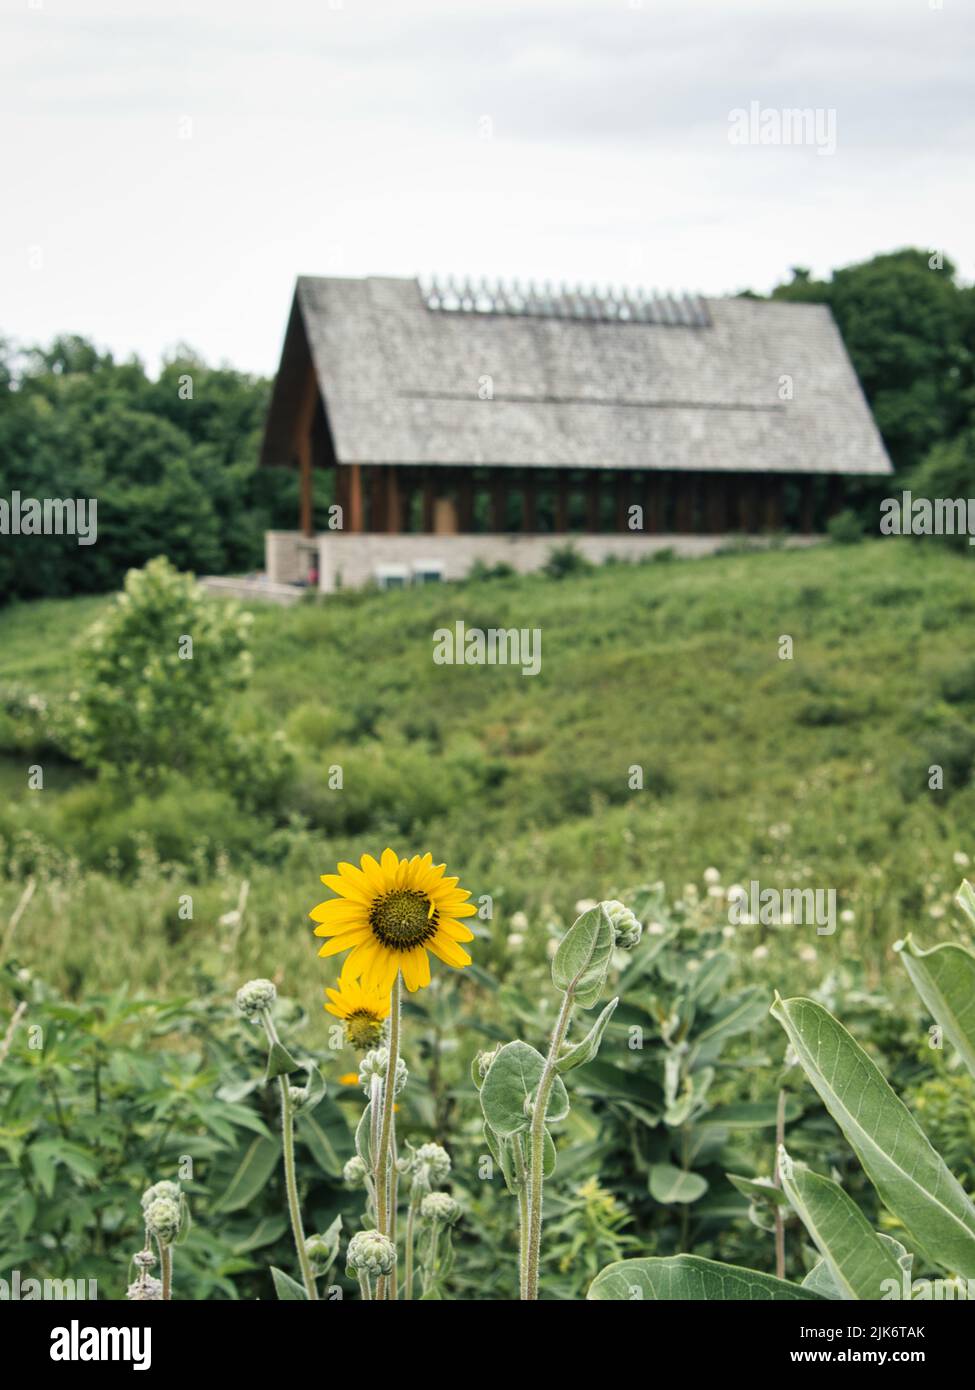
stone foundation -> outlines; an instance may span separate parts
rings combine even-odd
[[[455,580],[465,578],[477,560],[488,566],[503,563],[524,574],[543,566],[552,550],[570,544],[588,560],[598,564],[611,557],[632,562],[665,549],[684,557],[703,556],[739,539],[757,546],[770,543],[766,537],[733,535],[623,533],[564,535],[540,534],[400,534],[327,532],[309,539],[296,532],[270,532],[266,534],[266,578],[273,584],[295,584],[307,579],[313,563],[317,558],[318,588],[323,593],[377,583],[421,582],[424,576]],[[785,542],[789,547],[816,544],[822,537],[790,535]]]

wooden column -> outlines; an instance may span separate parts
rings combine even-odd
[[[591,533],[598,533],[601,525],[601,510],[600,505],[602,476],[600,470],[590,470],[586,482],[586,528]]]
[[[803,475],[800,480],[799,525],[800,532],[807,535],[813,533],[815,508],[814,483],[813,475]]]
[[[568,530],[568,505],[569,501],[568,474],[564,468],[557,471],[556,486],[555,511],[555,533],[565,534]]]
[[[388,534],[398,534],[402,528],[401,509],[398,468],[389,464],[385,470],[385,528]]]
[[[621,470],[616,470],[614,482],[615,500],[615,526],[617,531],[624,532],[628,531],[629,475]]]
[[[644,480],[644,533],[657,533],[661,531],[663,522],[663,500],[662,477],[660,473],[650,471],[646,474]]]
[[[314,370],[310,365],[295,423],[295,436],[294,445],[300,472],[299,528],[305,537],[314,536],[313,500],[313,457],[312,434],[318,397],[318,387]]]
[[[490,490],[490,524],[493,532],[500,533],[505,531],[507,522],[507,503],[508,481],[504,469],[494,469],[491,477]]]
[[[523,532],[534,533],[537,529],[537,477],[534,470],[526,470],[523,483]]]
[[[720,474],[711,474],[705,480],[705,527],[708,534],[721,535],[728,529],[727,502],[727,478]]]
[[[348,508],[346,518],[346,529],[351,533],[357,534],[363,532],[364,511],[361,466],[357,464],[350,464],[348,468]]]
[[[675,517],[675,531],[682,534],[691,532],[694,528],[694,514],[695,492],[694,480],[692,476],[686,473],[679,473],[675,480],[676,494]]]
[[[421,528],[423,533],[432,533],[434,529],[434,491],[433,480],[430,468],[423,469],[422,483]]]
[[[755,477],[750,475],[737,475],[736,481],[738,508],[738,520],[741,531],[748,533],[754,533],[759,529],[758,508],[759,499],[757,481]]]
[[[472,533],[474,529],[474,492],[473,479],[470,469],[465,468],[459,472],[457,484],[458,525],[461,532],[468,534]]]
[[[783,527],[783,480],[781,475],[772,474],[766,477],[764,485],[764,499],[763,514],[764,528],[770,531],[780,531]]]

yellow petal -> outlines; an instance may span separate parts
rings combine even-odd
[[[471,964],[471,957],[459,945],[446,935],[439,932],[426,943],[426,948],[431,951],[446,964],[456,968],[460,968]]]
[[[368,931],[356,930],[327,940],[318,952],[319,956],[324,957],[340,953],[357,945],[364,940],[368,939]]]
[[[469,928],[451,918],[441,918],[438,922],[438,929],[444,932],[455,941],[466,942],[474,939],[474,934]]]

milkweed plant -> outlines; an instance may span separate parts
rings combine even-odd
[[[365,1302],[444,1298],[453,1260],[452,1232],[465,1213],[451,1189],[451,1155],[440,1142],[401,1143],[397,1131],[398,1101],[408,1086],[410,1041],[404,1032],[401,997],[429,987],[433,969],[470,967],[472,896],[428,854],[404,860],[388,847],[378,860],[368,854],[321,877],[332,896],[310,910],[322,957],[341,957],[337,982],[324,990],[324,1009],[341,1023],[345,1042],[360,1054],[356,1079],[364,1100],[355,1130],[355,1153],[343,1166],[344,1183],[363,1194],[360,1227],[343,1235],[340,1215],[325,1232],[305,1232],[295,1158],[295,1117],[322,1102],[327,1086],[315,1062],[297,1062],[274,1022],[275,987],[267,978],[248,981],[236,994],[239,1015],[264,1033],[268,1054],[264,1082],[278,1089],[284,1182],[297,1278],[274,1266],[270,1271],[278,1298],[312,1301],[342,1293],[328,1282],[344,1248],[344,1269]],[[617,1260],[600,1271],[589,1286],[588,1299],[850,1299],[925,1296],[931,1279],[916,1281],[916,1259],[960,1297],[975,1297],[975,1206],[868,1055],[821,1003],[776,996],[770,1012],[787,1034],[787,1069],[810,1083],[853,1150],[904,1240],[875,1230],[839,1183],[795,1160],[786,1146],[786,1079],[780,1084],[773,1178],[726,1175],[752,1203],[757,1226],[775,1232],[775,1275],[687,1254]],[[555,947],[550,974],[560,1004],[544,1051],[520,1037],[476,1054],[471,1067],[487,1147],[515,1202],[520,1299],[540,1298],[546,1183],[555,1174],[558,1152],[551,1130],[570,1113],[570,1072],[594,1060],[619,1000],[609,999],[586,1027],[575,1018],[597,1010],[612,968],[640,943],[643,927],[633,911],[616,900],[597,903],[579,916]],[[925,950],[910,937],[895,947],[928,1012],[975,1077],[975,954],[954,942]],[[191,1213],[179,1183],[163,1180],[146,1189],[141,1202],[146,1242],[130,1261],[130,1300],[165,1300],[173,1297],[175,1252],[188,1233]],[[800,1284],[784,1278],[787,1222],[805,1232],[819,1257]],[[956,901],[975,925],[975,892],[966,881]]]

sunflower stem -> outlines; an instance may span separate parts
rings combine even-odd
[[[371,1301],[372,1296],[368,1277],[365,1272],[360,1271],[358,1276],[361,1296],[364,1301]]]
[[[525,1266],[525,1288],[523,1299],[533,1301],[538,1299],[539,1271],[542,1217],[545,1120],[550,1092],[556,1073],[556,1063],[564,1041],[574,1001],[574,983],[565,992],[536,1094],[530,1132],[530,1180],[528,1244]]]
[[[378,1149],[375,1158],[375,1178],[377,1201],[377,1226],[381,1234],[390,1236],[388,1169],[397,1065],[399,1052],[400,1018],[400,976],[398,970],[391,993],[389,1044]],[[377,1298],[388,1298],[388,1281],[384,1277],[377,1288]]]
[[[399,1185],[398,1152],[395,1111],[394,1106],[391,1131],[390,1192],[389,1206],[390,1238],[394,1247],[397,1251],[395,1262],[389,1278],[389,1298],[394,1301],[398,1299],[398,1195]]]

